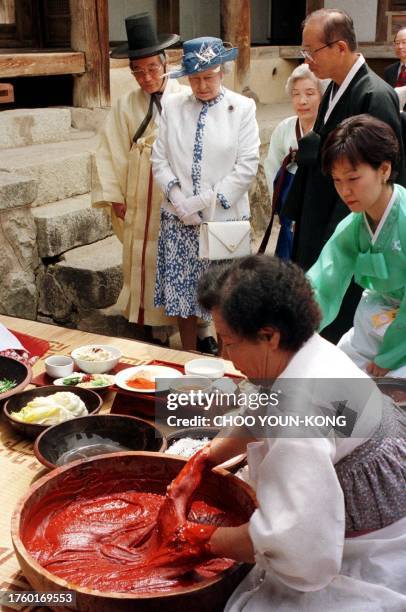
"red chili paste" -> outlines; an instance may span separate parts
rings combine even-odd
[[[228,559],[211,559],[204,546],[217,525],[238,525],[241,520],[200,499],[190,503],[190,498],[200,481],[205,459],[198,452],[186,465],[169,487],[166,496],[144,490],[157,488],[152,478],[150,487],[129,477],[128,487],[114,485],[116,492],[109,491],[110,485],[109,474],[104,474],[105,478],[96,479],[85,486],[69,479],[63,492],[55,492],[41,500],[23,530],[22,538],[28,550],[43,568],[74,584],[103,591],[124,592],[147,594],[167,592],[175,588],[190,586],[204,578],[212,577],[232,566],[234,562]]]

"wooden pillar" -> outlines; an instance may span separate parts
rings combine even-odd
[[[322,8],[324,8],[324,0],[306,0],[306,15],[308,15],[313,12]]]
[[[223,41],[231,43],[238,48],[238,56],[236,62],[235,80],[234,87],[236,91],[243,91],[244,87],[248,86],[250,62],[251,29],[250,0],[221,0],[221,33]]]
[[[82,75],[74,77],[74,92],[73,99],[75,106],[88,108],[110,106],[110,91],[109,72],[110,68],[109,57],[108,10],[108,0],[70,0],[71,26],[71,45],[73,50],[85,52],[86,62],[86,72]]]
[[[16,22],[15,15],[15,0],[2,0],[0,3],[0,24],[13,24]]]
[[[379,43],[387,42],[388,20],[386,12],[390,10],[389,0],[379,0],[377,8],[376,31],[376,42],[381,42]]]
[[[157,29],[158,33],[175,33],[179,34],[180,26],[180,13],[179,0],[159,0],[158,4],[157,19]]]

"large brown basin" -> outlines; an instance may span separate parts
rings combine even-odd
[[[24,529],[33,518],[34,509],[43,499],[56,492],[64,503],[65,482],[70,481],[89,482],[89,478],[103,478],[107,486],[113,482],[119,487],[125,486],[126,474],[138,480],[142,489],[163,495],[167,487],[183,466],[186,460],[159,453],[130,452],[101,456],[72,463],[67,466],[56,469],[36,482],[18,504],[12,518],[12,537],[14,547],[21,569],[35,591],[61,592],[74,589],[76,595],[76,606],[59,607],[54,610],[73,610],[103,612],[115,612],[123,610],[173,612],[189,610],[205,612],[222,611],[228,598],[252,566],[237,564],[216,577],[203,580],[189,587],[176,589],[162,595],[140,595],[97,591],[72,584],[42,568],[27,550],[23,542]],[[196,494],[198,498],[238,515],[242,522],[247,521],[256,507],[254,494],[248,485],[225,470],[208,472]],[[86,491],[85,485],[77,494],[84,495]]]

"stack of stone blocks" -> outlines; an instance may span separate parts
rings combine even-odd
[[[112,233],[110,218],[107,211],[92,209],[90,200],[92,157],[97,141],[95,128],[103,119],[103,111],[96,117],[93,112],[85,130],[75,127],[75,120],[79,125],[84,123],[82,109],[59,108],[4,110],[0,116],[0,310],[3,314],[75,327],[92,327],[92,319],[100,320],[100,310],[110,306],[116,302],[122,283],[121,263],[122,253],[121,244]]]

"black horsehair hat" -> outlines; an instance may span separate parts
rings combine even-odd
[[[157,34],[153,23],[149,13],[143,12],[126,18],[125,21],[128,42],[115,48],[111,53],[111,58],[124,58],[135,59],[147,57],[159,54],[159,53],[178,42],[180,38],[177,34]]]

